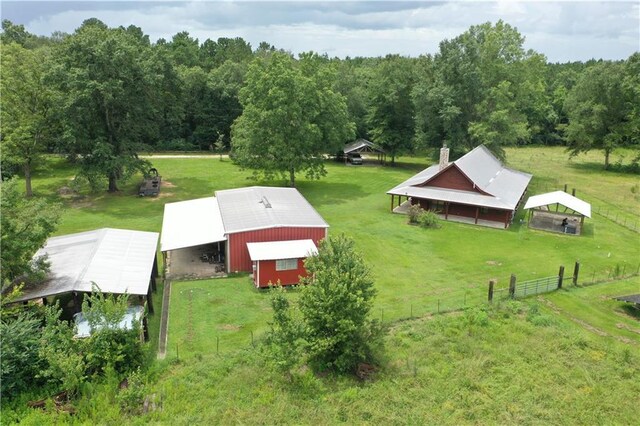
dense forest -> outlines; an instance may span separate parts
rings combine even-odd
[[[96,19],[87,19],[73,34],[55,33],[48,37],[36,36],[10,21],[2,21],[2,174],[20,173],[25,175],[29,194],[31,169],[42,153],[63,153],[79,163],[80,173],[90,181],[108,180],[110,192],[117,190],[117,181],[147,167],[137,156],[138,152],[176,150],[232,151],[241,165],[268,173],[292,172],[304,170],[312,177],[323,175],[323,168],[314,162],[318,153],[335,153],[346,141],[364,137],[384,147],[393,163],[398,155],[420,152],[447,144],[455,157],[482,143],[500,157],[507,145],[566,145],[571,155],[594,149],[603,151],[604,168],[610,167],[612,150],[620,146],[640,147],[640,54],[636,52],[624,61],[595,60],[552,65],[542,53],[524,49],[524,37],[513,27],[501,21],[474,26],[453,39],[441,41],[438,53],[413,58],[394,55],[372,58],[334,58],[309,52],[296,57],[263,41],[255,48],[241,38],[195,39],[185,31],[153,43],[138,26],[111,28]],[[290,152],[289,157],[306,158],[306,162],[291,164],[292,159],[274,158],[282,152]],[[289,161],[284,169],[271,163]]]

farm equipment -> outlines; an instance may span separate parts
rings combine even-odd
[[[161,180],[161,176],[159,176],[157,169],[151,168],[145,175],[142,183],[139,189],[139,196],[156,196],[160,193]]]

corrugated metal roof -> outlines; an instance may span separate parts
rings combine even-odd
[[[163,252],[171,250],[211,243],[226,240],[225,231],[216,197],[204,198],[165,204],[160,247]]]
[[[436,165],[429,167],[388,191],[387,194],[407,196],[495,208],[514,210],[531,180],[532,175],[505,167],[484,145],[480,145],[442,170]],[[454,163],[477,187],[491,195],[487,196],[474,192],[432,187],[416,187],[452,166]]]
[[[305,258],[317,254],[317,248],[312,239],[300,240],[280,241],[253,243],[247,243],[247,248],[252,261],[289,259],[298,258]]]
[[[216,194],[220,211],[226,234],[276,227],[316,227],[325,228],[330,227],[305,198],[294,188],[285,188],[255,186],[251,187],[217,191]]]
[[[28,300],[55,295],[73,291],[90,292],[94,281],[103,293],[143,295],[147,294],[158,242],[159,233],[107,228],[97,230],[49,238],[45,246],[34,255],[34,259],[46,255],[50,264],[49,276],[46,282],[24,289],[21,296],[15,301]]]
[[[346,145],[343,150],[344,153],[347,154],[351,152],[358,152],[363,149],[368,149],[375,152],[384,153],[383,149],[377,145],[365,139],[359,139],[355,141]]]
[[[560,204],[571,209],[572,210],[585,216],[591,218],[591,208],[590,204],[571,195],[562,191],[555,191],[553,192],[531,196],[527,201],[524,208],[527,209],[556,204]]]

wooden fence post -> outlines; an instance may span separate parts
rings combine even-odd
[[[565,267],[561,265],[559,269],[558,278],[558,284],[557,288],[560,289],[562,288],[564,272]]]
[[[509,288],[509,297],[513,299],[514,297],[515,299],[516,281],[516,276],[515,274],[511,274]]]
[[[575,262],[573,277],[573,285],[576,286],[577,286],[579,273],[580,267],[580,262],[578,261]]]
[[[495,280],[489,280],[488,299],[489,302],[492,302],[493,298],[494,290]]]

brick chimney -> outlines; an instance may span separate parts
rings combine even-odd
[[[446,142],[440,150],[439,169],[440,170],[441,170],[448,166],[449,162],[449,149],[446,145]]]

